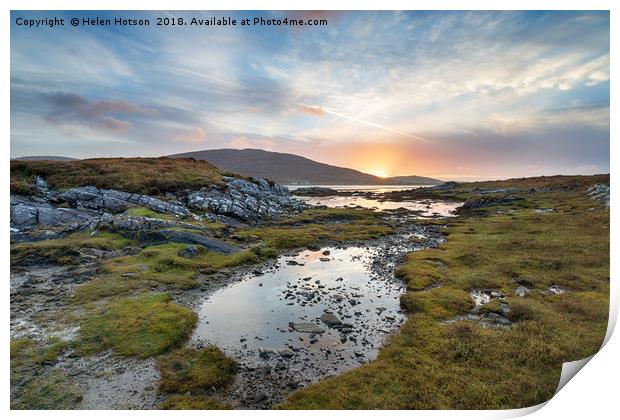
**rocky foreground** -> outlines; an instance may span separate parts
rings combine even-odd
[[[438,200],[462,201],[457,217],[427,217],[403,208],[381,212],[355,208],[342,209],[312,208],[291,196],[286,189],[262,179],[247,179],[219,173],[196,162],[148,161],[169,171],[162,176],[144,171],[142,160],[68,163],[49,169],[48,163],[25,167],[11,184],[11,403],[13,408],[269,408],[279,405],[294,408],[510,408],[538,403],[555,389],[557,370],[562,361],[585,357],[597,348],[604,332],[608,294],[608,229],[609,177],[553,177],[470,184],[448,183],[433,188],[365,195],[372,200],[420,200],[431,207]],[[203,311],[208,298],[224,290],[232,291],[221,307],[241,315],[254,304],[280,313],[278,320],[268,319],[261,334],[235,334],[218,349],[212,346],[210,328],[227,328],[214,322],[218,315]],[[235,300],[235,284],[248,288],[260,301]],[[357,268],[358,274],[330,275],[348,264]],[[125,182],[132,170],[147,174]],[[127,170],[121,177],[104,167]],[[520,383],[517,387],[509,380],[517,371]],[[306,191],[329,196],[333,191]],[[325,268],[306,273],[312,265]]]
[[[192,226],[173,220],[162,220],[155,217],[143,217],[128,215],[127,210],[137,207],[144,207],[156,213],[181,218],[191,217],[195,220],[220,221],[230,225],[236,225],[274,219],[280,216],[303,210],[306,206],[291,196],[286,188],[261,178],[250,180],[228,177],[223,177],[223,184],[175,194],[170,193],[163,198],[89,186],[72,188],[62,192],[50,188],[42,177],[35,177],[36,193],[29,196],[11,195],[11,240],[17,242],[59,238],[76,231],[108,229],[132,236],[145,232],[152,232],[161,239],[185,243],[194,243],[219,251],[231,251],[227,247],[192,230]],[[190,229],[185,232],[178,229]]]

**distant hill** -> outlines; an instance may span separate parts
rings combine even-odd
[[[267,178],[282,184],[323,185],[405,185],[430,185],[442,183],[440,180],[417,176],[403,176],[388,178],[382,178],[355,170],[321,163],[293,154],[271,152],[259,149],[213,149],[176,154],[168,156],[173,158],[190,157],[200,160],[206,160],[223,170],[242,174],[242,175]]]
[[[41,160],[56,161],[70,161],[79,160],[74,158],[61,156],[23,156],[25,157],[20,157],[13,159],[15,160],[26,161],[37,161]]]

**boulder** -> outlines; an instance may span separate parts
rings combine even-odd
[[[190,258],[196,257],[200,255],[200,252],[198,248],[194,246],[188,246],[178,254],[183,257]]]
[[[245,221],[257,221],[261,219],[273,219],[286,212],[303,210],[307,205],[291,196],[287,189],[277,184],[272,184],[261,178],[257,178],[252,181],[234,178],[225,178],[225,186],[217,186],[207,187],[188,195],[188,206],[192,208],[232,217]]]
[[[531,290],[526,287],[521,285],[516,288],[515,293],[518,297],[525,297],[529,295]]]
[[[331,328],[337,325],[342,325],[342,322],[335,314],[331,313],[323,313],[320,318],[322,322],[326,324],[329,328]]]

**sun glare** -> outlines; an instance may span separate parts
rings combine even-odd
[[[381,178],[385,178],[389,177],[389,174],[386,169],[376,168],[368,171],[371,174]]]

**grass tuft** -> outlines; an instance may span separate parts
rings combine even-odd
[[[237,369],[237,364],[216,347],[211,346],[203,349],[194,349],[186,348],[174,351],[159,358],[157,364],[161,375],[160,384],[160,390],[167,393],[194,393],[204,391],[208,392],[223,387],[232,381]]]
[[[123,356],[136,356],[142,358],[158,355],[181,344],[189,336],[197,321],[197,315],[188,308],[172,303],[169,295],[164,293],[157,294],[145,294],[134,297],[120,299],[107,304],[90,314],[81,322],[78,349],[84,353],[96,352],[109,348],[113,349],[116,354]]]
[[[225,402],[222,402],[214,398],[199,396],[174,395],[160,405],[161,409],[170,410],[227,410],[232,408],[230,404]]]

